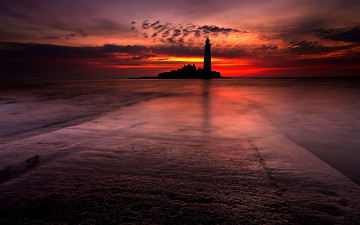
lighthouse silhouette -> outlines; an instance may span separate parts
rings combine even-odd
[[[204,62],[203,69],[206,71],[211,71],[211,47],[210,40],[208,37],[206,40],[204,55]]]
[[[181,68],[179,68],[176,70],[172,70],[168,72],[165,72],[159,73],[157,78],[162,79],[215,79],[222,78],[220,72],[214,71],[212,71],[211,66],[211,47],[210,40],[211,39],[207,38],[205,43],[204,52],[204,61],[203,68],[197,68],[196,69],[195,64],[190,65],[192,64],[185,65]]]

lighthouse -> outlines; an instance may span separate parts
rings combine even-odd
[[[204,71],[211,71],[211,46],[209,38],[207,38],[206,41],[204,55],[204,65],[203,67]]]
[[[206,39],[204,54],[204,61],[203,68],[197,68],[196,69],[195,64],[190,65],[192,64],[185,65],[181,68],[176,70],[172,70],[168,72],[165,72],[159,73],[157,78],[162,79],[216,79],[223,78],[220,73],[216,71],[212,71],[211,66],[211,46],[209,38]]]

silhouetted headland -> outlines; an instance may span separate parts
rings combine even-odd
[[[211,70],[211,46],[209,38],[207,38],[206,41],[204,55],[204,65],[203,69],[199,68],[197,69],[194,63],[192,66],[191,64],[185,65],[181,68],[176,70],[174,70],[167,72],[163,72],[158,74],[158,78],[163,79],[207,79],[222,78],[220,74],[220,72],[214,71]]]

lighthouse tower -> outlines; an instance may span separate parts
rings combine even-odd
[[[204,55],[204,60],[203,69],[199,68],[197,69],[194,64],[190,65],[191,64],[185,65],[181,68],[176,70],[172,70],[168,72],[163,72],[158,74],[158,78],[163,79],[217,79],[222,78],[220,72],[214,71],[212,71],[211,66],[211,46],[209,38],[207,38],[206,41]]]
[[[211,46],[209,38],[207,38],[206,41],[204,55],[204,64],[203,69],[206,71],[211,71],[211,50],[210,48]]]

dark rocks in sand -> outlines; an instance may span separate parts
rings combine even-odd
[[[27,159],[26,162],[28,168],[32,168],[36,166],[40,161],[39,160],[40,156],[36,154],[36,155],[33,156]]]

